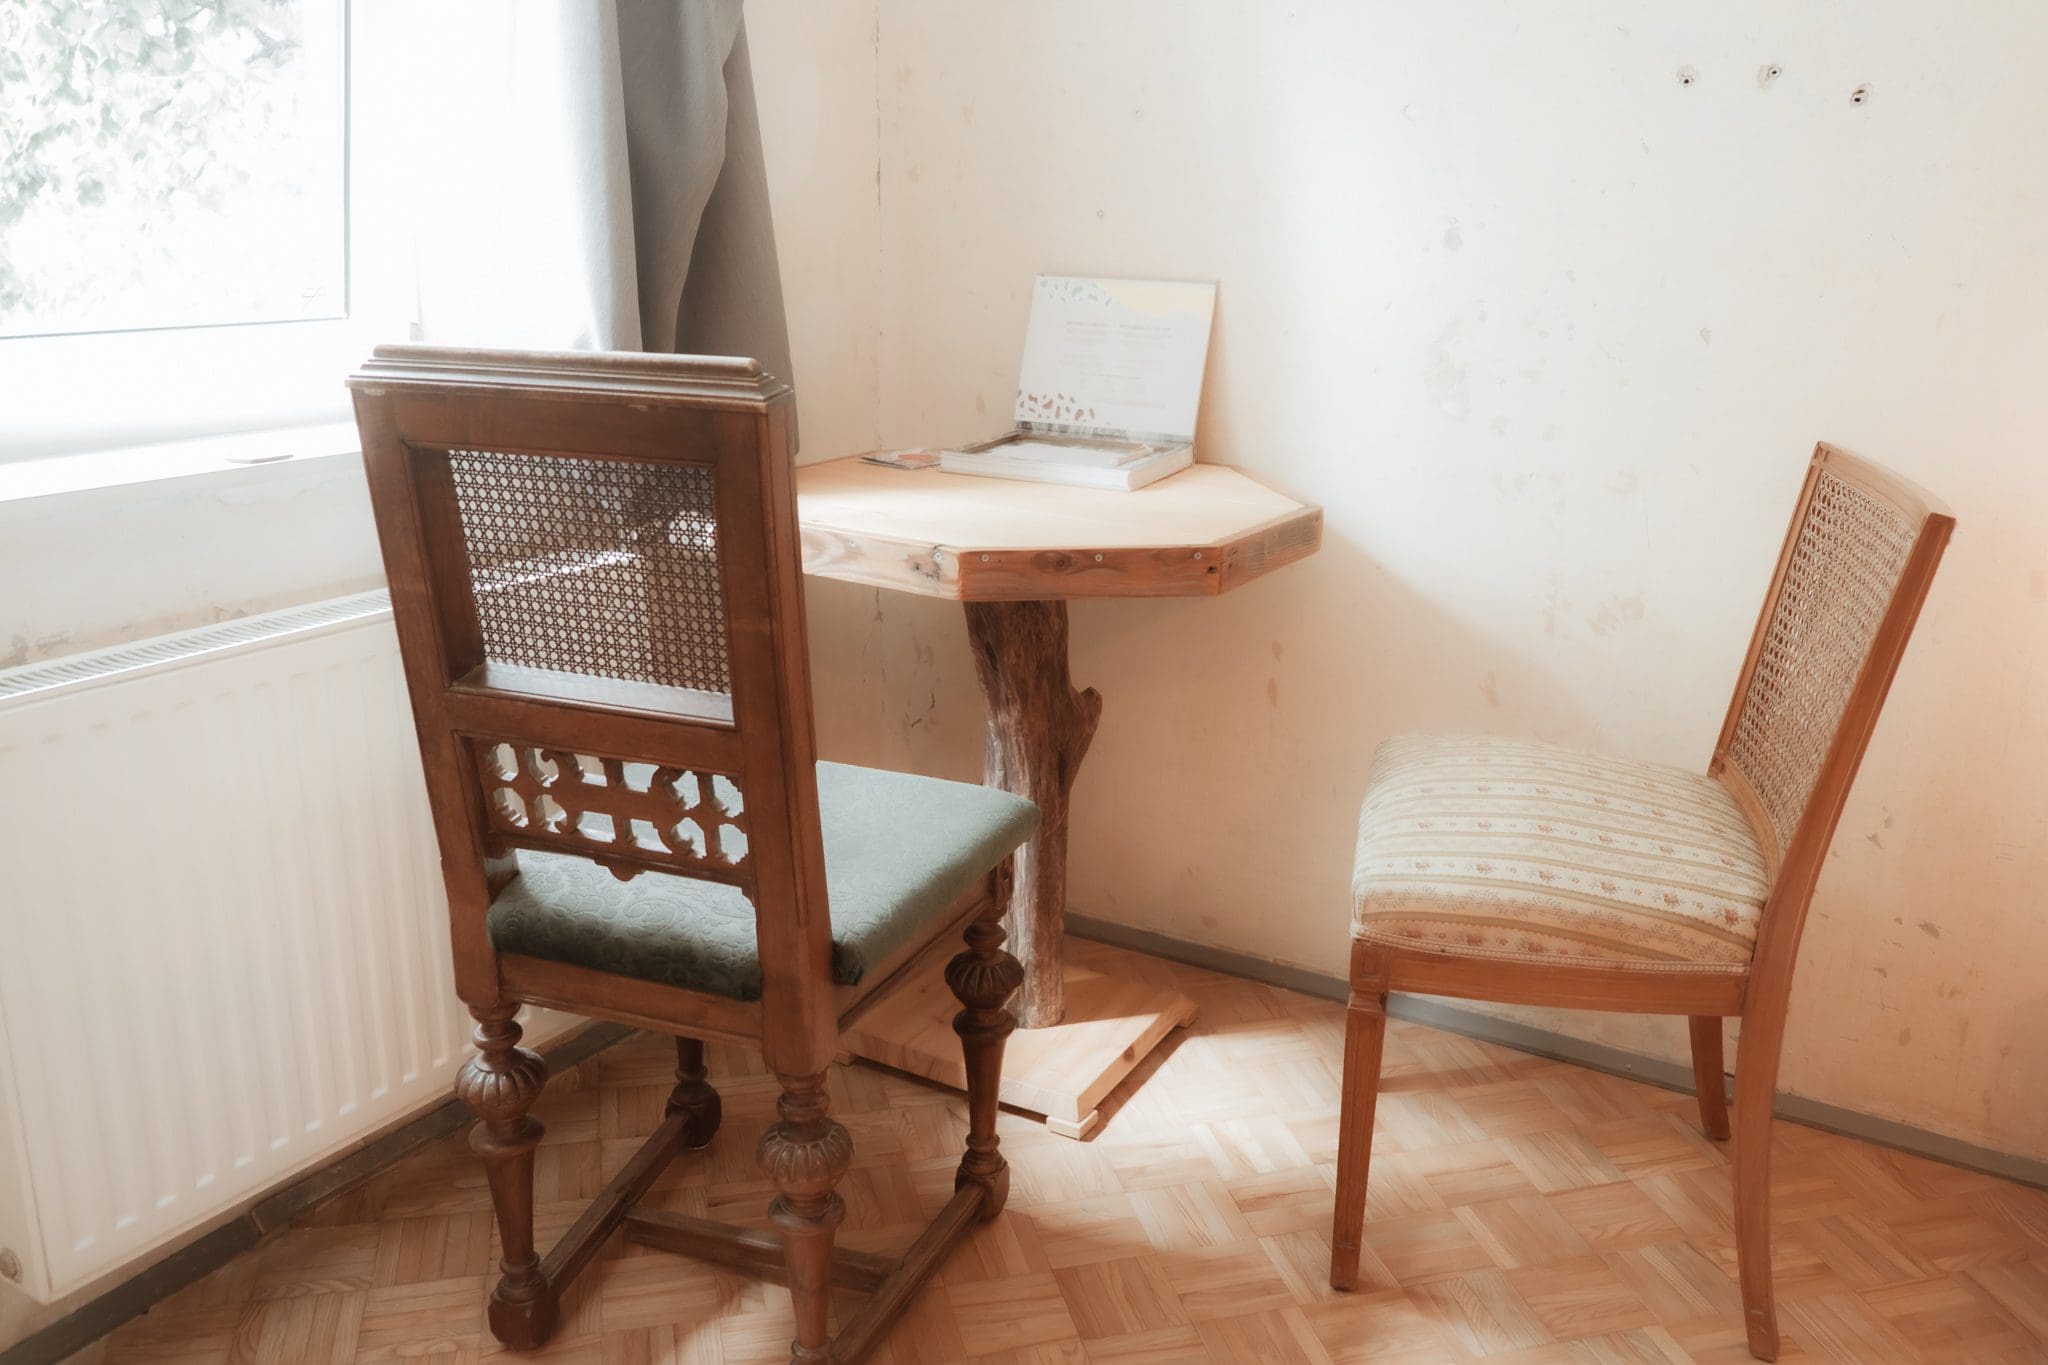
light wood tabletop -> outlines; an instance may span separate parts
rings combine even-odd
[[[962,601],[1025,601],[1104,597],[1215,595],[1314,552],[1320,542],[1321,512],[1226,466],[1200,464],[1134,493],[878,466],[847,458],[801,468],[797,477],[806,573]]]

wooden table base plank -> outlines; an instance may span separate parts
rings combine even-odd
[[[1192,1024],[1197,1014],[1193,1002],[1179,990],[1147,980],[1143,956],[1092,944],[1085,963],[1069,960],[1065,973],[1066,1016],[1060,1025],[1015,1031],[1006,1045],[1000,1098],[1005,1105],[1045,1117],[1049,1131],[1071,1138],[1084,1138],[1099,1121],[1099,1104],[1175,1028]],[[861,1016],[841,1038],[846,1054],[962,1090],[966,1076],[960,1046],[950,1024],[959,1006],[942,979],[944,956],[933,954],[914,966],[903,982]]]

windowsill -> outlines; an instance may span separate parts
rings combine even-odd
[[[245,432],[197,439],[0,463],[0,503],[168,480],[206,477],[286,464],[296,466],[360,452],[359,438],[354,423],[343,422]]]

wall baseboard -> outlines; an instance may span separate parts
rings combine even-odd
[[[0,1353],[0,1365],[56,1365],[178,1291],[200,1279],[319,1204],[367,1180],[418,1149],[464,1126],[474,1116],[453,1095],[428,1109],[250,1201],[241,1212],[143,1268],[110,1289]],[[559,1075],[634,1032],[619,1024],[592,1024],[541,1048],[552,1075]]]
[[[1691,1094],[1694,1090],[1690,1065],[1661,1060],[1479,1013],[1430,996],[1392,995],[1386,1006],[1390,1015],[1482,1041]],[[2008,1153],[1870,1114],[1781,1091],[1776,1100],[1776,1117],[2048,1190],[2048,1160]],[[1349,983],[1342,978],[1070,912],[1066,928],[1078,936],[1330,1000],[1348,999]]]

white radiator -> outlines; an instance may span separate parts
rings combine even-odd
[[[377,592],[0,673],[0,1271],[38,1299],[51,1300],[145,1254],[448,1093],[470,1025],[452,991],[444,894],[388,605]],[[536,1042],[572,1022],[557,1015],[529,1026]]]

